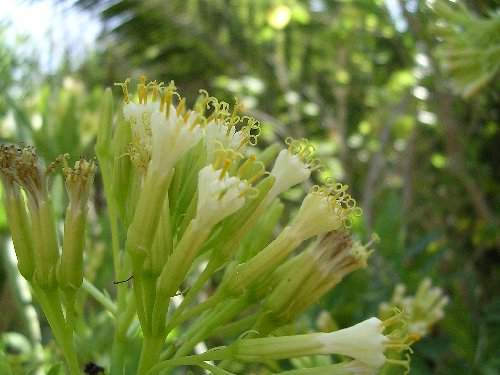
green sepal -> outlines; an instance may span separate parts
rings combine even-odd
[[[169,198],[167,193],[160,218],[151,250],[151,262],[149,271],[155,276],[159,276],[168,258],[171,254],[173,250],[172,235],[172,230],[170,220]]]
[[[146,257],[150,252],[162,210],[160,209],[164,203],[170,181],[170,175],[160,176],[148,172],[144,180],[141,193],[139,196],[133,218],[127,232],[126,250],[132,257],[133,263],[133,268],[136,270],[141,268]]]
[[[273,233],[284,211],[284,204],[277,200],[276,200],[260,219],[250,233],[248,233],[242,242],[241,251],[238,257],[239,260],[243,262],[251,258],[266,246],[272,239]]]
[[[59,265],[58,266],[58,276],[59,286],[63,289],[79,289],[83,281],[83,254],[85,243],[85,237],[86,221],[87,217],[86,210],[79,207],[73,207],[70,205],[66,212],[64,231],[63,247]]]
[[[261,161],[265,166],[267,169],[271,169],[271,165],[275,159],[278,154],[282,149],[281,145],[277,143],[273,143],[265,149],[257,156],[257,160]]]
[[[32,233],[32,229],[26,208],[25,202],[18,188],[14,191],[12,187],[8,189],[5,189],[5,204],[8,221],[16,254],[18,261],[18,268],[22,276],[29,280],[31,279],[35,268]]]
[[[131,127],[125,120],[122,115],[119,115],[116,123],[116,127],[112,142],[113,165],[112,178],[112,190],[117,209],[120,216],[127,226],[126,217],[131,218],[127,214],[127,207],[135,206],[133,202],[131,202],[130,192],[133,181],[132,164],[127,154],[129,145],[132,137]]]
[[[179,228],[183,218],[190,206],[198,187],[198,173],[206,165],[206,155],[204,142],[200,141],[197,145],[186,154],[175,166],[175,171],[169,191],[172,228]],[[180,233],[175,233],[178,237]]]
[[[39,200],[37,207],[33,204],[30,210],[32,220],[33,236],[34,243],[37,243],[37,248],[34,278],[40,288],[51,288],[56,286],[57,282],[57,267],[59,260],[59,254],[57,237],[55,223],[55,219],[51,202],[49,198]]]

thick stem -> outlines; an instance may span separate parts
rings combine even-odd
[[[145,375],[149,373],[151,374],[154,373],[149,371],[159,360],[162,347],[164,343],[164,337],[158,337],[144,336],[142,349],[137,372],[137,375]]]
[[[41,305],[55,338],[59,345],[63,353],[70,371],[70,375],[80,375],[80,370],[73,342],[73,328],[67,325],[64,316],[61,306],[61,302],[57,289],[41,289],[33,287],[36,296]]]
[[[82,289],[84,290],[98,302],[107,310],[112,314],[116,315],[117,311],[117,307],[107,296],[98,289],[90,282],[86,279],[83,280]]]
[[[175,311],[167,325],[167,332],[191,317],[200,314],[196,311],[194,315],[190,313],[190,311],[185,312],[186,309],[197,295],[201,289],[210,278],[215,271],[218,265],[211,259],[203,271],[189,290],[187,294],[179,306]]]
[[[175,358],[161,362],[154,366],[151,370],[150,374],[154,374],[156,372],[177,366],[192,366],[190,365],[200,366],[205,361],[230,359],[229,353],[230,353],[228,348],[221,348],[218,350],[214,350],[203,353],[197,355],[187,356]]]
[[[210,335],[216,328],[225,324],[233,318],[244,309],[248,302],[245,297],[241,297],[241,298],[228,302],[218,310],[208,316],[200,318],[200,319],[192,325],[185,338],[184,342],[176,353],[174,358],[181,357],[189,354],[196,345],[198,343],[210,336]]]
[[[110,375],[123,375],[124,373],[126,362],[126,348],[128,341],[127,332],[135,316],[136,311],[135,306],[135,300],[132,294],[129,299],[124,312],[120,313],[117,317],[112,352]]]
[[[110,375],[123,375],[125,367],[125,352],[126,342],[125,338],[120,335],[118,331],[115,331],[114,339],[113,343],[111,356]]]

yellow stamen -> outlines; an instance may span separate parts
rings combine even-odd
[[[130,102],[128,90],[128,83],[130,82],[130,78],[128,78],[123,82],[118,82],[114,83],[114,86],[120,86],[122,89],[124,100],[125,103],[128,104]]]
[[[140,105],[141,104],[146,104],[147,102],[147,95],[146,76],[141,74],[140,81],[137,86],[138,97]]]
[[[223,167],[220,174],[219,179],[222,180],[230,167],[232,163],[230,159],[225,159],[223,163]]]

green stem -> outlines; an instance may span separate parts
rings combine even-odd
[[[193,348],[200,342],[206,338],[218,327],[229,321],[235,316],[242,311],[242,309],[246,306],[248,302],[246,297],[242,297],[233,301],[229,301],[217,310],[205,317],[201,317],[192,325],[187,333],[183,343],[177,351],[174,358],[184,356],[192,351]]]
[[[73,328],[67,325],[61,306],[61,301],[57,289],[41,289],[33,286],[34,293],[39,301],[42,308],[51,328],[55,338],[59,345],[65,357],[71,374],[74,375],[80,375],[80,370],[73,341]]]
[[[224,300],[227,296],[223,293],[221,291],[217,291],[217,292],[208,298],[208,299],[189,310],[184,312],[181,316],[180,314],[177,319],[170,322],[167,328],[167,333],[176,326],[187,320],[191,319],[191,318],[199,316],[207,310],[212,308]]]
[[[111,355],[110,375],[123,375],[125,367],[125,355],[126,347],[127,343],[125,338],[120,335],[118,331],[115,331]]]
[[[219,337],[223,337],[225,338],[238,336],[244,332],[251,330],[254,326],[257,320],[257,315],[253,314],[243,318],[234,322],[229,323],[218,328],[214,331],[214,335]]]
[[[175,358],[161,362],[152,367],[149,373],[151,375],[163,370],[177,366],[199,366],[205,361],[230,359],[230,353],[229,348],[223,347],[215,350],[208,351],[204,353],[197,355],[187,356]]]
[[[181,303],[175,311],[167,325],[167,332],[188,319],[199,314],[199,311],[195,312],[194,315],[188,311],[185,313],[186,308],[187,308],[196,296],[201,289],[210,278],[217,268],[217,264],[210,260],[208,264],[203,271],[199,276],[186,295]]]
[[[133,288],[135,299],[137,313],[142,330],[145,335],[150,333],[151,327],[149,323],[151,321],[148,318],[147,312],[145,308],[144,285],[142,276],[141,272],[134,273],[134,283]]]
[[[131,323],[135,316],[136,311],[135,306],[135,300],[133,295],[130,295],[125,311],[119,314],[117,319],[112,350],[110,372],[111,375],[123,375],[124,373],[126,363],[126,349],[128,341],[127,333]]]
[[[137,372],[137,375],[145,375],[149,373],[154,373],[149,371],[159,360],[160,355],[164,342],[164,337],[158,337],[144,336],[142,349]]]
[[[108,311],[115,316],[117,313],[117,308],[115,304],[103,293],[99,290],[90,282],[86,279],[83,280],[82,289],[84,290],[98,302]]]
[[[142,278],[143,293],[144,303],[144,309],[148,317],[152,317],[155,302],[156,298],[156,284],[157,278],[149,274],[144,274]],[[148,329],[152,329],[153,324],[150,319],[148,322]]]

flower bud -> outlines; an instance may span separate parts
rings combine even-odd
[[[356,202],[346,191],[348,186],[340,184],[336,184],[332,186],[313,187],[313,191],[307,195],[291,225],[296,236],[304,240],[325,233],[337,230],[343,227],[349,227],[351,223],[351,215],[361,215],[361,210],[356,206]]]
[[[24,199],[19,188],[2,175],[2,180],[4,188],[4,199],[7,217],[18,262],[18,269],[22,276],[28,280],[30,280],[33,274],[35,266],[34,261],[34,255],[31,224],[29,220]]]
[[[245,182],[236,177],[228,176],[224,169],[216,169],[211,165],[203,168],[199,173],[198,193],[197,218],[209,226],[213,226],[242,207],[245,201],[244,194],[249,189],[249,185]]]
[[[255,329],[262,334],[277,328],[281,325],[286,324],[294,319],[305,310],[316,302],[339,283],[346,275],[360,268],[366,267],[370,251],[364,246],[352,240],[350,234],[344,230],[332,232],[316,241],[304,252],[289,260],[290,267],[284,264],[285,272],[280,274],[279,281],[277,285],[266,299],[261,317]]]
[[[20,148],[12,146],[2,146],[0,152],[1,156],[1,169],[4,180],[8,180],[10,184],[16,184],[26,192],[28,209],[31,221],[33,244],[36,244],[36,249],[33,247],[35,262],[34,276],[40,287],[51,287],[56,285],[56,268],[59,256],[54,216],[52,210],[52,204],[48,195],[47,174],[51,172],[56,164],[50,166],[44,171],[41,166],[35,151],[29,147]],[[25,221],[20,216],[17,220]],[[31,267],[27,267],[27,275]]]
[[[313,158],[315,149],[306,139],[299,140],[295,140],[291,138],[287,138],[285,142],[288,146],[288,150],[282,150],[278,155],[270,174],[276,178],[276,182],[269,194],[268,199],[272,200],[280,194],[290,188],[307,180],[310,176],[312,171],[319,168],[319,161]]]
[[[79,288],[83,281],[83,252],[85,244],[85,233],[88,205],[88,200],[94,177],[95,169],[95,165],[93,161],[87,161],[81,158],[75,164],[72,169],[66,164],[63,170],[67,192],[69,197],[69,203],[66,211],[63,246],[61,258],[58,271],[58,280],[61,287],[74,290]]]

